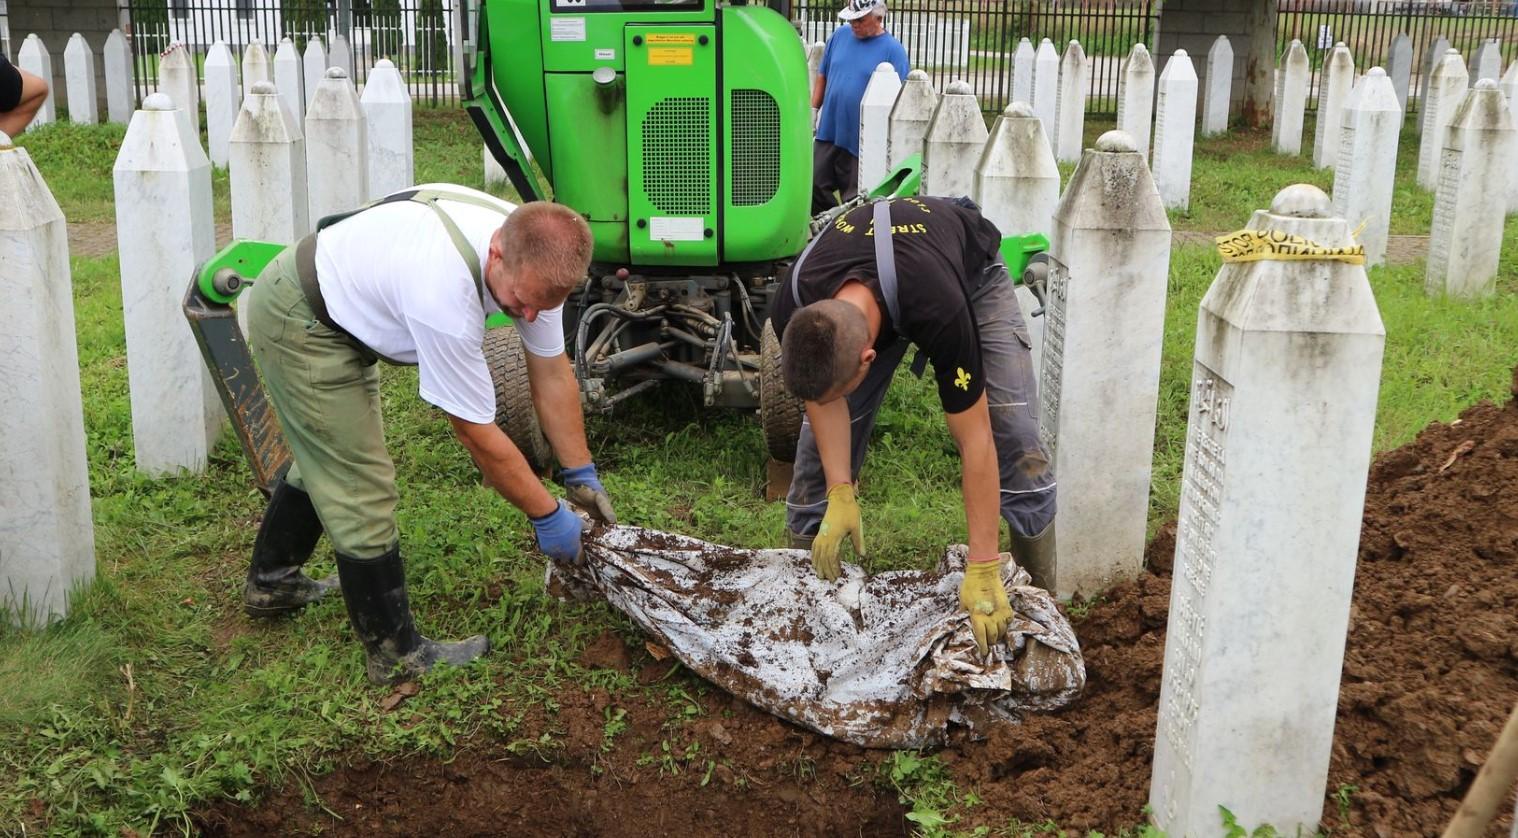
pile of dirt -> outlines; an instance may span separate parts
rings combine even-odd
[[[1457,422],[1430,425],[1411,444],[1377,458],[1370,477],[1323,825],[1356,835],[1437,834],[1452,815],[1518,695],[1518,403],[1471,407]],[[723,834],[905,834],[909,829],[895,795],[879,783],[881,754],[834,742],[787,725],[715,690],[700,699],[704,716],[672,734],[666,708],[619,695],[615,706],[628,709],[628,732],[608,751],[602,751],[608,695],[566,691],[560,712],[544,727],[564,733],[562,750],[523,758],[496,744],[467,751],[453,761],[411,760],[389,765],[360,762],[312,782],[328,812],[307,806],[300,785],[280,790],[251,811],[226,803],[206,811],[199,824],[210,834],[248,835],[322,827],[339,834],[399,834],[445,830],[458,834],[670,834],[715,829]],[[1174,550],[1174,525],[1163,528],[1148,547],[1148,570],[1138,579],[1109,591],[1075,623],[1087,666],[1087,691],[1074,706],[997,732],[989,741],[952,744],[940,754],[957,781],[985,802],[960,812],[959,828],[1051,819],[1067,829],[1111,829],[1136,822],[1147,799]],[[588,649],[583,664],[627,670],[633,664],[620,639],[608,633]],[[669,741],[676,755],[697,741],[702,758],[680,765],[680,774],[638,758]],[[1354,786],[1346,824],[1332,792]],[[671,661],[643,666],[639,681],[661,678]],[[1503,815],[1490,833],[1507,835],[1512,815]]]

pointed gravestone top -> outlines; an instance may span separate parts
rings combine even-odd
[[[1132,135],[1124,131],[1118,130],[1112,130],[1106,132],[1099,137],[1095,145],[1097,151],[1112,153],[1136,153],[1138,149],[1136,142]]]

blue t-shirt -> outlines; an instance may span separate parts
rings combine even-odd
[[[824,99],[819,115],[816,139],[829,142],[846,150],[857,157],[859,153],[860,104],[871,76],[881,62],[892,63],[903,82],[909,70],[907,53],[902,44],[888,32],[866,39],[855,38],[850,26],[842,24],[829,39],[818,72],[826,79]]]

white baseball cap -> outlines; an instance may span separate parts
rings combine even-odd
[[[861,18],[873,12],[877,9],[884,10],[886,5],[885,0],[851,0],[845,8],[839,12],[838,17],[844,21],[853,21]]]

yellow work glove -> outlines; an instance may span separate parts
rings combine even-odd
[[[990,644],[1001,640],[1013,613],[1000,576],[1000,559],[983,561],[967,561],[960,591],[960,604],[970,615],[972,630],[980,653],[984,656],[988,651]]]
[[[852,484],[844,483],[833,487],[827,494],[828,507],[813,543],[811,556],[814,569],[818,576],[827,581],[834,581],[841,575],[840,548],[845,536],[851,537],[856,558],[863,557],[863,542],[860,510],[856,501]]]

